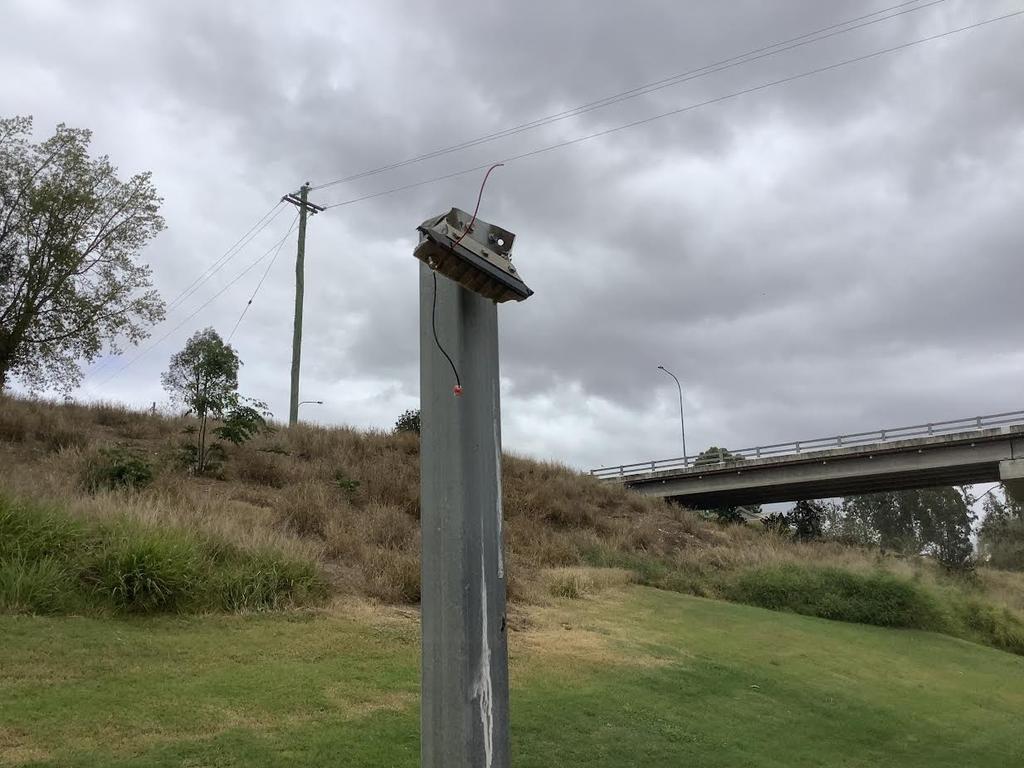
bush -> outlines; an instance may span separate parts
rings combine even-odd
[[[395,433],[405,432],[420,433],[421,429],[420,409],[410,409],[403,413],[396,422],[394,429]]]
[[[731,600],[774,610],[783,610],[835,620],[889,627],[939,629],[944,624],[935,599],[917,584],[881,571],[865,575],[839,569],[781,565],[750,570],[740,574],[726,590]]]
[[[966,627],[974,633],[982,642],[1013,653],[1024,655],[1024,622],[1008,610],[974,600],[968,600],[961,605],[958,612],[960,618]]]
[[[146,458],[126,447],[102,448],[97,452],[87,457],[82,472],[82,481],[85,488],[92,493],[103,490],[130,489],[140,489],[150,484],[153,477],[152,466]]]

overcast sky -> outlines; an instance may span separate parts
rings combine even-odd
[[[739,447],[1024,408],[1024,257],[1024,15],[509,163],[492,174],[479,215],[516,233],[514,260],[535,296],[500,307],[504,437],[507,450],[585,467],[680,455],[676,385],[656,367],[662,363],[683,381],[688,448]],[[895,5],[897,0],[869,2],[799,0],[691,2],[467,2],[264,2],[3,0],[0,15],[0,114],[33,114],[39,139],[61,122],[94,130],[94,150],[109,154],[124,176],[151,169],[169,227],[141,254],[166,300],[173,300],[281,198],[308,179],[315,185],[473,139]],[[308,232],[302,398],[326,402],[302,407],[304,419],[389,429],[403,409],[418,407],[417,263],[411,256],[417,223],[454,205],[472,210],[483,173],[475,172],[332,209],[312,219]],[[311,200],[332,204],[440,176],[713,99],[1024,8],[1022,0],[923,0],[909,13],[506,138],[312,193]],[[241,391],[266,400],[279,418],[287,417],[295,236],[293,231],[233,340],[244,362]],[[228,335],[269,258],[141,357],[98,361],[76,396],[144,403],[166,400],[158,376],[191,332],[209,325]],[[268,227],[155,329],[150,343],[165,335],[283,238],[295,215],[284,205]]]

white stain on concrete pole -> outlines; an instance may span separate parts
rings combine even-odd
[[[484,555],[481,551],[481,634],[482,642],[479,668],[474,689],[474,696],[478,701],[485,756],[485,768],[491,768],[493,761],[494,725],[493,706],[493,696],[491,676],[491,655],[488,634],[488,613],[486,579]]]

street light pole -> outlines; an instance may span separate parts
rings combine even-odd
[[[683,399],[681,385],[677,377],[660,364],[657,368],[672,377],[677,385],[679,399],[680,419],[683,453],[684,467],[688,467],[688,461],[686,449],[685,428],[683,406]]]

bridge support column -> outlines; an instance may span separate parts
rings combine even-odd
[[[999,469],[1000,479],[1009,495],[1020,504],[1024,504],[1024,459],[1013,459],[999,462]]]

